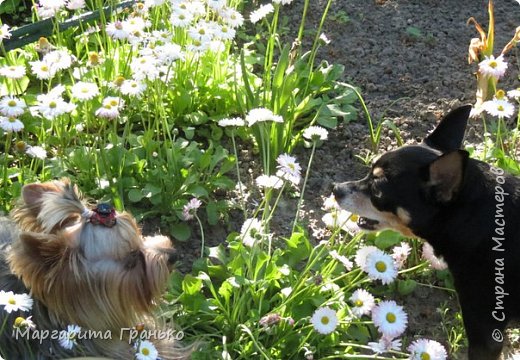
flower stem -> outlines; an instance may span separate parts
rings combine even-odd
[[[199,226],[201,234],[201,252],[200,257],[202,258],[204,254],[205,240],[204,231],[202,223],[200,219],[197,214],[195,214],[195,218],[197,219]]]
[[[311,166],[315,152],[316,146],[316,141],[314,141],[313,144],[309,161],[306,171],[302,189],[301,192],[297,207],[295,217],[292,228],[292,233],[294,232],[298,221],[300,209],[303,202],[304,195],[307,182],[310,171]]]

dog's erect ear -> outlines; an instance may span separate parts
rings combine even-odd
[[[461,150],[456,150],[442,155],[428,165],[429,174],[428,187],[430,188],[430,192],[436,201],[443,203],[446,203],[454,199],[459,191],[463,181],[467,161],[469,156],[468,152]]]
[[[464,105],[448,113],[440,122],[431,134],[426,137],[423,142],[430,147],[441,151],[444,153],[458,149],[460,149],[462,144],[467,123],[472,107],[471,105]]]

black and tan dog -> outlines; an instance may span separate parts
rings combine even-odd
[[[0,218],[0,290],[10,295],[15,304],[15,294],[30,293],[34,301],[30,314],[36,328],[22,336],[14,331],[17,316],[26,316],[30,313],[14,311],[8,313],[0,307],[0,354],[9,359],[58,359],[81,355],[102,356],[114,359],[134,359],[136,350],[128,337],[131,328],[143,322],[145,330],[159,330],[152,311],[166,286],[175,256],[169,239],[161,236],[149,238],[143,238],[134,218],[127,212],[118,213],[109,206],[99,206],[92,210],[86,206],[77,189],[67,180],[67,179],[23,186],[22,197],[9,218]],[[185,359],[190,351],[181,348],[170,336],[157,336],[158,331],[150,332],[152,336],[145,339],[154,343],[162,359]],[[76,335],[77,345],[69,349],[60,344],[59,335],[69,325],[79,325],[82,331]]]
[[[405,146],[385,154],[375,161],[370,172],[364,179],[338,184],[334,187],[334,194],[341,207],[360,215],[359,225],[366,230],[394,229],[407,236],[423,238],[433,246],[437,254],[443,256],[453,274],[469,343],[469,360],[498,360],[502,349],[503,333],[509,321],[520,318],[520,180],[483,162],[471,159],[466,151],[460,149],[471,107],[463,106],[449,113],[420,145]]]

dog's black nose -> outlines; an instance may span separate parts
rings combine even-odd
[[[341,184],[334,184],[333,191],[332,189],[333,194],[336,199],[336,200],[340,200],[342,198],[346,196],[347,192],[344,186],[340,183]]]
[[[177,250],[172,248],[173,249],[169,249],[168,254],[168,263],[169,265],[173,265],[180,260]]]

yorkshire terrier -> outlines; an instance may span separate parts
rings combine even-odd
[[[16,294],[25,293],[30,294],[34,302],[30,311],[35,328],[18,339],[14,334],[17,316],[27,316],[27,312],[15,311],[8,313],[0,305],[0,354],[9,359],[59,359],[74,356],[100,356],[116,359],[134,359],[138,344],[129,340],[130,329],[146,330],[153,338],[140,339],[151,341],[158,351],[160,359],[184,359],[189,357],[189,351],[169,336],[160,336],[165,327],[160,327],[152,311],[165,289],[175,255],[169,239],[162,236],[143,238],[134,218],[127,212],[118,213],[107,205],[98,205],[93,211],[88,207],[75,186],[66,179],[23,186],[21,199],[12,212],[10,218],[0,217],[0,290]],[[56,333],[66,329],[70,325],[78,325],[85,336],[74,339],[73,349],[66,349],[58,340]]]

